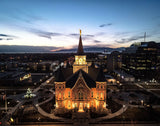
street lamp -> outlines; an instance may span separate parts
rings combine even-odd
[[[123,103],[123,114],[124,112],[125,105]],[[126,121],[125,120],[125,115],[123,115],[123,121]],[[123,123],[124,126],[124,122]]]
[[[142,99],[141,101],[141,105],[143,105],[144,101]]]

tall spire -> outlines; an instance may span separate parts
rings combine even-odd
[[[81,35],[81,28],[80,30],[80,35],[78,48],[77,53],[79,55],[83,55],[84,54],[82,42]]]

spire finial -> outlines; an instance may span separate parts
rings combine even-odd
[[[80,37],[81,35],[81,28],[80,30]]]

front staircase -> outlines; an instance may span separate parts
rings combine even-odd
[[[90,116],[89,112],[75,112],[72,114],[72,118],[74,126],[83,126],[81,125],[85,126],[89,126],[88,122],[89,123]]]

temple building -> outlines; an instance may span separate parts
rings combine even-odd
[[[86,56],[84,53],[82,42],[81,31],[80,29],[80,35],[78,48],[77,53],[75,56],[75,61],[73,65],[73,69],[72,67],[66,68],[59,68],[55,75],[56,79],[55,80],[55,89],[56,105],[56,109],[62,109],[60,108],[67,109],[73,109],[79,111],[77,112],[82,112],[88,109],[100,110],[100,111],[106,108],[106,82],[105,77],[101,68],[94,68],[94,66],[93,65],[89,66],[88,65],[86,61]]]

